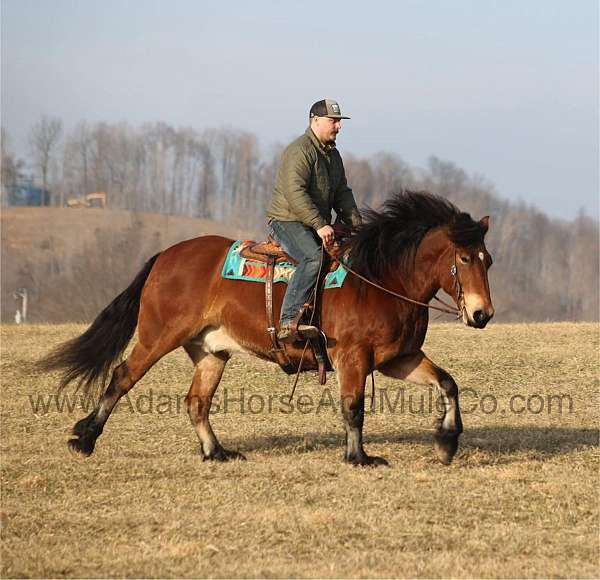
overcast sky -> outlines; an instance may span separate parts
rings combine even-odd
[[[346,121],[337,142],[341,151],[367,156],[382,150],[394,152],[413,165],[423,166],[432,154],[486,177],[503,197],[527,201],[555,216],[573,218],[581,207],[598,218],[599,169],[598,58],[598,2],[594,0],[420,0],[323,2],[163,0],[2,0],[2,121],[19,156],[27,155],[27,132],[41,114],[62,117],[67,129],[80,120],[127,121],[135,125],[159,119],[175,126],[210,127],[230,126],[255,132],[264,148],[288,141],[304,130],[309,104],[323,97],[336,98],[353,119]]]

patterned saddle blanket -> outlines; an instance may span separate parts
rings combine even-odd
[[[227,279],[251,281],[264,283],[266,279],[267,267],[267,263],[256,259],[248,258],[242,255],[243,250],[257,243],[253,241],[244,241],[238,240],[233,243],[229,250],[224,263],[222,271],[222,277]],[[347,270],[338,263],[337,267],[326,274],[324,286],[325,289],[336,288],[341,287],[347,275]],[[286,261],[278,261],[275,265],[273,282],[283,282],[288,283],[296,268],[296,265]]]

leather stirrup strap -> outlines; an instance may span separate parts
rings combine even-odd
[[[267,330],[271,340],[271,349],[275,357],[277,362],[287,374],[295,373],[295,369],[291,363],[284,346],[279,341],[277,337],[277,331],[275,325],[273,307],[273,285],[275,262],[275,256],[269,255],[267,259],[267,269],[265,287]]]
[[[277,337],[273,312],[273,284],[275,260],[273,256],[268,256],[267,261],[267,267],[265,289],[266,308],[267,330],[271,338],[273,348],[277,347]]]

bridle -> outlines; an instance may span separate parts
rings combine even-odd
[[[456,293],[456,301],[458,313],[458,317],[464,313],[465,304],[463,288],[458,275],[458,271],[456,261],[457,252],[454,249],[454,262],[450,269],[450,272],[453,278],[453,288]]]
[[[450,269],[450,273],[453,278],[453,287],[456,292],[457,307],[447,303],[436,296],[432,298],[444,305],[444,308],[415,300],[388,289],[365,277],[354,270],[339,256],[334,255],[322,244],[322,252],[327,252],[332,258],[338,262],[349,272],[364,282],[384,292],[402,300],[422,307],[439,311],[445,313],[455,315],[457,319],[463,315],[464,307],[464,294],[460,280],[456,263],[456,249],[454,252],[454,262]]]

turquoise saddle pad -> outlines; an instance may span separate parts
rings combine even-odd
[[[222,277],[227,279],[240,280],[259,282],[265,282],[267,270],[267,264],[265,263],[246,258],[241,255],[241,250],[254,242],[237,240],[233,243],[229,250],[222,269]],[[347,275],[347,271],[343,266],[339,265],[336,269],[330,272],[326,275],[324,287],[326,289],[341,287]],[[288,262],[275,264],[274,277],[274,282],[288,282],[296,269],[295,265]]]

